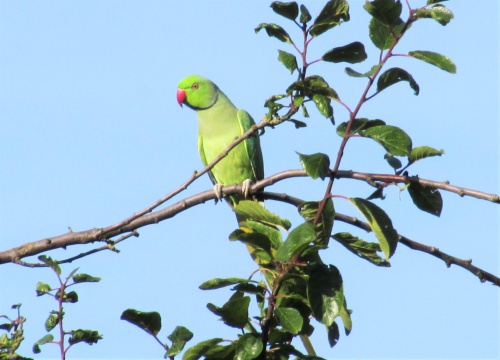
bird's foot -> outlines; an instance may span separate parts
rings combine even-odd
[[[223,196],[222,191],[223,185],[219,184],[215,184],[214,188],[214,192],[216,197],[216,202],[220,201],[221,200]]]
[[[251,179],[247,179],[242,182],[242,196],[243,194],[244,198],[248,198],[250,194],[250,190],[253,184],[253,182]]]

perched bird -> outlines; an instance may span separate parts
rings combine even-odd
[[[177,92],[177,101],[182,106],[183,104],[196,111],[198,119],[198,149],[202,162],[205,166],[211,162],[225,150],[232,141],[250,129],[255,123],[251,116],[245,111],[237,108],[221,90],[212,81],[197,75],[190,75],[179,82]],[[209,175],[214,185],[214,189],[218,198],[221,198],[221,187],[225,185],[242,184],[243,188],[242,195],[230,196],[228,200],[231,205],[235,205],[241,200],[248,197],[249,188],[253,182],[263,179],[264,175],[263,159],[258,134],[245,140],[232,149],[229,153],[212,168]]]

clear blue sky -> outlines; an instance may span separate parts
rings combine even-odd
[[[180,108],[175,100],[176,84],[185,76],[195,72],[214,80],[238,106],[247,110],[258,120],[264,114],[263,101],[272,94],[282,93],[295,78],[276,60],[278,48],[291,52],[292,48],[253,30],[260,22],[277,22],[289,28],[292,24],[272,12],[267,1],[62,1],[1,1],[0,6],[0,250],[63,233],[110,225],[143,208],[184,182],[201,165],[196,148],[197,123],[193,111]],[[105,338],[92,348],[84,344],[70,349],[70,358],[162,358],[162,349],[146,334],[119,319],[123,309],[158,310],[163,318],[162,340],[179,324],[193,330],[197,342],[214,336],[237,337],[204,307],[208,301],[220,305],[231,295],[226,290],[203,292],[197,288],[200,283],[213,277],[248,276],[255,268],[243,245],[226,240],[236,224],[229,207],[209,202],[155,226],[140,229],[140,236],[120,244],[121,253],[103,252],[62,267],[65,275],[75,268],[102,278],[102,282],[78,287],[80,302],[66,307],[67,328],[97,329]],[[417,23],[396,51],[431,50],[449,56],[459,67],[455,76],[413,59],[396,58],[389,65],[408,69],[422,88],[417,97],[406,84],[398,84],[370,101],[359,116],[382,119],[407,131],[415,145],[426,145],[445,150],[445,155],[415,164],[410,173],[499,194],[498,32],[499,12],[497,0],[447,1],[456,18],[445,28],[430,20]],[[392,268],[377,268],[357,258],[333,243],[323,258],[340,269],[353,321],[353,331],[331,350],[319,323],[313,341],[319,354],[328,358],[499,358],[499,289],[454,266],[448,270],[442,261],[400,246],[391,261]],[[418,211],[406,192],[390,187],[385,200],[376,202],[391,215],[396,230],[414,240],[431,245],[460,258],[472,258],[475,265],[499,275],[499,209],[493,204],[443,192],[444,208],[440,219]],[[334,158],[340,141],[333,128],[311,106],[307,129],[296,130],[287,124],[266,132],[262,140],[266,175],[300,166],[296,153],[324,152]],[[55,304],[47,297],[35,297],[36,282],[57,283],[50,269],[33,270],[10,264],[0,266],[0,314],[14,315],[9,306],[21,302],[23,315],[28,318],[21,355],[32,356],[31,345],[46,333],[42,325]],[[367,18],[360,1],[351,1],[351,21],[311,44],[311,61],[330,48],[362,40],[369,55],[367,62],[351,66],[365,72],[375,63],[378,55],[367,36]],[[366,139],[354,139],[348,146],[341,168],[362,171],[391,172],[383,159],[383,149]],[[346,76],[343,64],[318,64],[309,70],[324,76],[347,104],[353,108],[366,82]],[[311,201],[322,197],[327,183],[303,179],[285,181],[271,188]],[[369,196],[371,188],[342,179],[335,184],[334,193],[348,196]],[[299,225],[301,219],[291,207],[268,202],[267,207]],[[206,176],[181,195],[189,195],[212,188]],[[62,259],[92,248],[88,247],[56,251],[51,256]],[[58,358],[56,346],[45,345],[39,358]],[[344,201],[336,202],[337,211],[360,216]],[[335,112],[338,123],[346,120],[347,113],[337,105]],[[308,7],[314,15],[321,9],[320,2],[309,1]],[[339,222],[334,231],[351,230]],[[352,231],[368,240],[373,240],[369,234]],[[409,0],[415,7],[425,1]]]

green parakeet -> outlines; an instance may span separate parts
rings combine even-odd
[[[251,116],[245,111],[237,108],[221,90],[213,82],[198,75],[190,75],[179,82],[177,92],[177,101],[182,106],[183,104],[196,111],[198,119],[198,149],[202,162],[205,166],[211,162],[235,139],[250,129],[255,123]],[[252,136],[239,144],[229,152],[230,153],[214,166],[209,173],[211,179],[214,184],[216,192],[220,198],[220,186],[224,185],[243,184],[243,194],[239,196],[231,196],[229,202],[233,205],[247,196],[249,187],[254,182],[264,178],[264,173],[262,153],[258,136]]]

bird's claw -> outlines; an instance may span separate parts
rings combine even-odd
[[[221,200],[223,196],[222,191],[223,185],[219,184],[216,184],[214,187],[214,191],[216,198],[216,202],[220,201]]]
[[[244,198],[248,198],[250,194],[250,190],[253,184],[252,180],[251,179],[247,179],[242,182],[242,196],[243,194]]]

